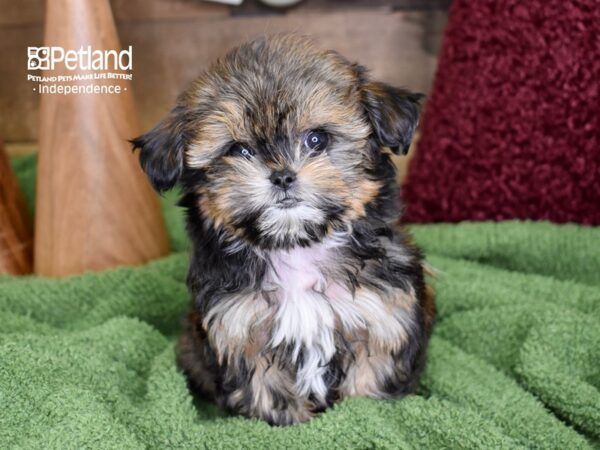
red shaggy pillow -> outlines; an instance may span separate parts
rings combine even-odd
[[[531,219],[600,225],[600,6],[597,0],[454,0],[435,83],[424,114],[417,153],[411,162],[402,195],[406,206],[405,221],[412,222],[480,220]]]

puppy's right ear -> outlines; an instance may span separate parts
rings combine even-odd
[[[413,93],[406,90],[388,85],[380,82],[368,81],[361,87],[362,102],[376,137],[380,145],[390,148],[395,154],[406,154],[408,150],[418,123],[419,113],[419,104],[424,95]]]
[[[186,130],[183,108],[179,106],[171,111],[168,116],[161,121],[150,131],[130,141],[133,146],[133,150],[140,149],[140,164],[155,189],[159,192],[171,189],[175,185],[182,174],[185,150],[190,139]]]

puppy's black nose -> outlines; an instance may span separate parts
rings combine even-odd
[[[289,188],[293,184],[296,179],[296,173],[288,169],[283,170],[275,171],[270,175],[270,181],[276,186],[280,188],[285,190]]]

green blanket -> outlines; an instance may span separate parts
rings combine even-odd
[[[435,281],[439,314],[429,350],[428,364],[418,394],[398,401],[377,401],[358,398],[343,402],[309,423],[279,429],[260,421],[228,416],[208,401],[194,401],[174,363],[174,344],[188,297],[184,283],[187,259],[181,212],[174,205],[174,194],[162,199],[174,250],[173,255],[138,268],[126,267],[57,280],[29,277],[0,277],[0,448],[114,449],[163,448],[360,448],[422,449],[427,448],[544,448],[565,449],[598,448],[600,437],[600,228],[525,222],[411,226],[416,241],[425,249],[429,262],[438,273]],[[30,206],[33,202],[34,159],[30,158],[14,162]]]

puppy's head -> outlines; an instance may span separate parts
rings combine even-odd
[[[381,152],[386,147],[397,153],[408,149],[417,121],[419,96],[369,79],[364,68],[350,63],[335,52],[319,50],[307,39],[292,35],[257,39],[235,49],[211,67],[183,93],[173,111],[151,131],[133,140],[134,147],[140,148],[140,163],[157,190],[170,189],[180,180],[185,191],[195,199],[194,209],[206,224],[264,248],[288,247],[320,240],[330,231],[341,228],[367,213],[367,206],[376,200],[387,180],[377,166],[389,163],[389,158]]]

